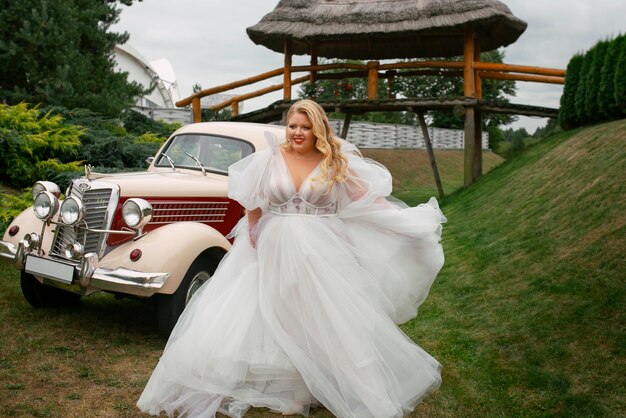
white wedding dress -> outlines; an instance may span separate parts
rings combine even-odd
[[[297,410],[307,416],[310,406],[322,405],[339,417],[402,417],[412,410],[422,397],[440,385],[440,364],[405,335],[396,325],[414,317],[445,259],[439,243],[443,218],[435,199],[412,209],[384,199],[391,193],[391,176],[383,166],[357,155],[356,148],[346,143],[342,149],[349,159],[349,182],[336,184],[329,192],[312,180],[319,171],[317,166],[297,191],[278,146],[274,145],[229,167],[229,195],[248,209],[263,208],[263,215],[256,226],[257,240],[256,249],[250,245],[245,217],[234,230],[235,243],[211,279],[197,292],[174,328],[162,356],[137,404],[143,412],[194,417],[213,417],[217,412],[241,418],[252,405],[282,412]]]

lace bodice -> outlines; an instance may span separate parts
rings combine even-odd
[[[337,187],[333,187],[329,192],[324,185],[311,180],[319,173],[320,168],[318,164],[305,179],[300,186],[300,190],[296,190],[295,183],[279,150],[270,165],[269,179],[265,193],[269,203],[268,210],[276,214],[284,214],[324,216],[337,214],[338,198]]]

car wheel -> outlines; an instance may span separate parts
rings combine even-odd
[[[32,275],[22,271],[20,277],[20,282],[23,295],[28,303],[32,306],[36,308],[51,306],[59,306],[72,305],[78,303],[82,295],[66,291],[53,287],[42,284]]]
[[[159,332],[165,336],[169,336],[178,319],[189,302],[195,293],[202,285],[210,280],[215,270],[214,261],[207,256],[199,258],[194,261],[181,282],[177,290],[172,294],[156,294],[157,308],[157,317]]]

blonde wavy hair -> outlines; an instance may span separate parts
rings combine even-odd
[[[335,136],[325,112],[319,104],[311,100],[305,99],[295,102],[290,108],[287,115],[287,123],[294,114],[299,113],[306,115],[311,123],[313,134],[316,139],[315,148],[323,154],[323,159],[320,165],[320,175],[313,178],[312,181],[318,181],[325,185],[329,190],[333,183],[345,182],[348,177],[348,160],[340,151],[341,145],[340,140]],[[288,141],[281,146],[285,149],[291,151],[292,147],[291,143]]]

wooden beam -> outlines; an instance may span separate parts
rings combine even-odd
[[[418,119],[422,132],[426,146],[428,154],[431,167],[434,177],[440,199],[444,197],[444,192],[443,188],[436,163],[435,157],[427,126],[422,112],[416,112]]]
[[[391,99],[395,99],[396,95],[394,91],[394,86],[395,78],[397,71],[393,70],[390,70],[386,71],[385,76],[387,78],[388,96]]]
[[[475,140],[475,108],[470,106],[466,108],[464,128],[464,186],[467,187],[473,183],[474,177]]]
[[[486,62],[476,62],[474,67],[478,70],[488,71],[511,72],[534,74],[548,76],[565,77],[566,73],[566,70],[541,67],[527,66],[498,63]]]
[[[372,100],[378,98],[378,71],[379,61],[370,61],[367,63],[368,73],[368,99]]]
[[[482,176],[482,113],[479,109],[475,109],[474,114],[474,158],[473,177],[473,181],[475,181]]]
[[[474,60],[473,65],[474,69],[475,89],[477,99],[482,99],[482,80],[478,71],[475,69],[477,64],[479,64],[481,59],[481,47],[479,42],[476,41],[474,51]]]
[[[317,45],[316,41],[311,42],[310,53],[310,57],[311,57],[310,61],[311,67],[316,67],[318,63],[317,49]],[[315,70],[310,70],[309,81],[310,84],[315,84],[315,83],[317,79],[317,71]]]
[[[201,122],[201,103],[200,98],[197,97],[192,100],[192,104],[193,122],[197,123]]]
[[[264,95],[265,94],[282,89],[284,88],[284,84],[275,84],[256,91],[249,93],[232,97],[225,101],[212,106],[211,107],[212,110],[217,111],[222,109],[230,105],[235,102],[240,102],[252,98]],[[298,84],[308,80],[309,76],[304,76],[290,81],[292,85]]]
[[[475,155],[475,110],[473,106],[468,106],[466,109],[464,127],[464,186],[472,185],[474,177]],[[476,98],[476,88],[474,64],[476,40],[474,27],[466,26],[465,30],[464,49],[464,97]]]
[[[506,73],[502,73],[487,71],[478,71],[479,76],[483,78],[513,80],[538,82],[554,84],[565,84],[565,77],[559,77],[547,76],[524,74]]]
[[[341,136],[340,137],[344,139],[347,139],[348,132],[352,117],[352,113],[350,112],[346,112],[344,122],[342,128]]]
[[[174,104],[178,107],[183,107],[191,104],[194,98],[199,98],[218,93],[251,84],[283,74],[284,72],[283,68],[279,68],[274,70],[234,82],[218,86],[200,91],[191,96],[179,101]]]
[[[283,100],[291,100],[291,75],[292,53],[292,41],[291,37],[285,37],[284,44],[284,68],[283,89],[284,91],[283,96]]]
[[[238,116],[239,114],[239,102],[235,102],[231,103],[231,116]]]

